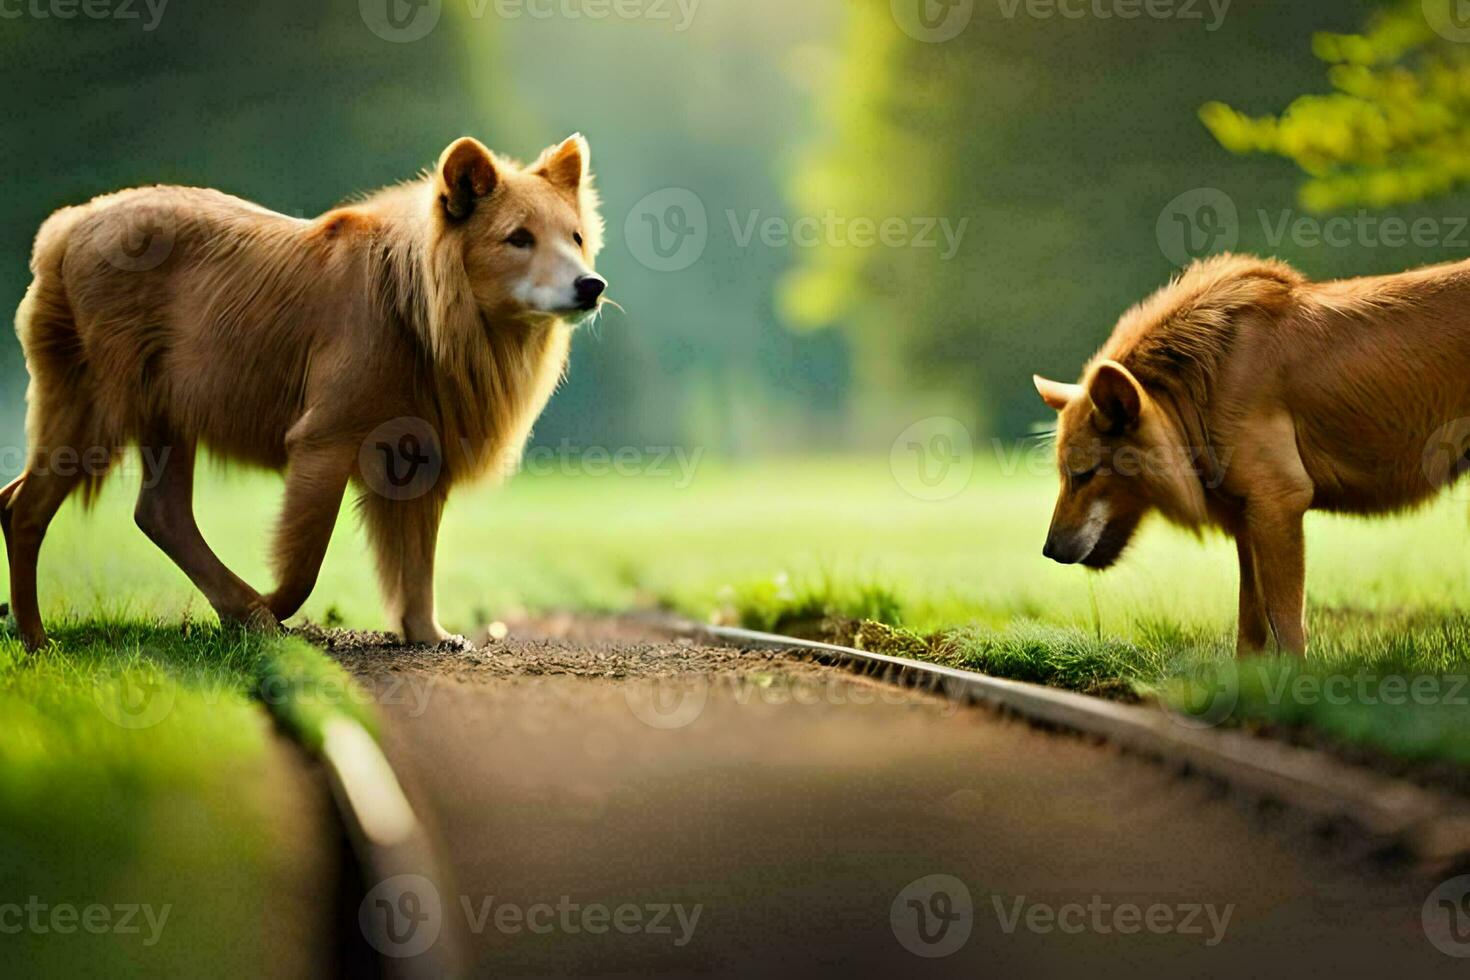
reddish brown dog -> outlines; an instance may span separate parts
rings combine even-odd
[[[154,462],[135,506],[138,526],[189,575],[223,620],[270,628],[295,613],[311,593],[348,484],[355,483],[390,615],[409,642],[444,642],[434,603],[433,566],[440,516],[451,486],[483,474],[513,469],[529,430],[564,373],[572,320],[598,308],[606,283],[591,270],[603,236],[585,141],[578,135],[548,150],[529,168],[496,156],[474,139],[458,139],[425,176],[311,220],[289,218],[215,191],[172,187],[128,190],[57,212],[39,230],[31,265],[34,278],[16,319],[30,374],[27,469],[0,494],[11,581],[11,607],[28,648],[45,643],[36,590],[36,559],[49,523],[62,502],[79,488],[90,501],[108,469],[132,443]],[[263,596],[230,571],[206,545],[192,514],[192,474],[198,445],[226,458],[286,472],[286,499],[273,550],[278,586]]]
[[[1315,284],[1281,262],[1226,256],[1200,262],[1124,316],[1076,386],[1034,379],[1045,402],[1060,413],[1057,450],[1063,484],[1044,553],[1059,562],[1104,570],[1119,559],[1142,518],[1153,509],[1186,528],[1218,527],[1235,536],[1240,570],[1238,650],[1261,651],[1273,638],[1286,652],[1305,652],[1303,516],[1312,509],[1358,514],[1393,512],[1425,502],[1464,471],[1470,432],[1470,261],[1386,276]]]

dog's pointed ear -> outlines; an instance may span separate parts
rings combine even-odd
[[[473,213],[478,199],[489,196],[494,190],[499,180],[493,155],[482,143],[470,137],[462,137],[450,145],[441,156],[437,169],[440,200],[446,215],[454,220],[463,220]]]
[[[559,144],[546,150],[531,171],[543,177],[555,186],[574,193],[580,190],[587,177],[590,167],[590,147],[586,139],[579,133],[568,138]]]
[[[1136,379],[1123,365],[1113,361],[1103,361],[1096,368],[1087,383],[1087,392],[1093,406],[1095,423],[1102,432],[1119,433],[1133,427],[1137,422],[1143,409],[1144,391]]]
[[[1065,384],[1048,380],[1033,374],[1033,382],[1044,403],[1057,412],[1061,412],[1073,401],[1082,395],[1083,389],[1081,385],[1073,384]]]

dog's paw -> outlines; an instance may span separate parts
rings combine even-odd
[[[475,644],[462,635],[454,634],[446,637],[434,646],[437,651],[456,653],[463,653],[472,651],[476,649]]]

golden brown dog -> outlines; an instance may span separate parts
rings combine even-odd
[[[90,501],[109,468],[131,443],[156,463],[136,502],[137,525],[189,575],[223,620],[269,628],[297,612],[312,591],[348,483],[355,484],[390,614],[409,642],[444,642],[434,604],[433,569],[437,532],[447,492],[464,479],[513,469],[531,426],[565,372],[572,319],[599,306],[606,283],[591,270],[603,236],[585,140],[575,135],[524,168],[463,137],[422,177],[310,220],[293,219],[215,191],[165,186],[125,191],[57,212],[39,230],[32,261],[33,280],[16,320],[29,371],[27,469],[0,494],[11,581],[11,606],[24,642],[32,649],[46,642],[36,596],[36,559],[49,522],[63,501],[79,488]],[[199,444],[220,456],[286,472],[286,497],[273,552],[278,588],[262,596],[225,567],[205,543],[192,514],[192,473]]]
[[[1186,528],[1218,527],[1235,536],[1240,570],[1238,649],[1243,652],[1263,649],[1272,637],[1286,652],[1305,652],[1303,516],[1312,509],[1358,514],[1391,513],[1426,501],[1464,472],[1470,430],[1470,261],[1388,276],[1314,284],[1283,263],[1225,255],[1198,263],[1123,317],[1077,386],[1033,379],[1045,402],[1059,412],[1058,453],[1062,487],[1044,553],[1059,562],[1103,569],[1117,561],[1143,516],[1154,509]]]

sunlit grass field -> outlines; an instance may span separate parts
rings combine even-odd
[[[815,597],[842,611],[860,609],[865,592],[893,597],[902,625],[921,632],[969,624],[1002,631],[1030,622],[1134,642],[1164,624],[1224,643],[1233,636],[1236,596],[1235,549],[1221,536],[1201,541],[1160,524],[1147,525],[1121,567],[1102,575],[1054,565],[1040,555],[1055,491],[1055,478],[1035,465],[977,464],[966,488],[951,499],[926,502],[907,493],[885,458],[727,465],[703,460],[686,480],[672,465],[645,475],[579,475],[576,465],[554,475],[519,475],[501,488],[471,488],[456,493],[441,538],[438,583],[441,616],[447,627],[468,633],[493,620],[529,610],[615,610],[664,605],[699,618],[772,618]],[[1448,496],[1428,511],[1374,522],[1313,515],[1309,524],[1309,592],[1313,615],[1339,627],[1419,616],[1453,616],[1470,606],[1470,504]],[[57,519],[42,556],[42,602],[49,615],[209,619],[209,609],[180,572],[132,526],[133,480],[115,478],[90,514],[69,504]],[[196,504],[203,532],[227,563],[260,589],[269,586],[266,556],[281,490],[278,477],[218,470],[201,474]],[[304,615],[363,628],[384,626],[368,555],[350,508],[345,508],[320,581]]]
[[[449,628],[473,635],[495,620],[547,610],[616,611],[665,607],[694,618],[776,629],[806,628],[825,617],[871,620],[897,630],[865,632],[860,641],[1002,675],[1112,696],[1167,694],[1233,659],[1237,575],[1233,544],[1223,537],[1195,538],[1159,523],[1147,525],[1122,565],[1104,575],[1054,565],[1040,555],[1056,486],[1044,453],[998,451],[988,460],[978,456],[966,482],[944,500],[921,499],[901,459],[776,460],[740,466],[701,459],[690,469],[648,458],[617,475],[578,459],[518,476],[503,487],[471,488],[456,494],[442,536],[438,581],[441,617]],[[1350,673],[1372,687],[1388,676],[1440,678],[1432,703],[1341,705],[1284,694],[1274,680],[1293,665],[1262,662],[1243,680],[1234,718],[1320,729],[1403,756],[1470,758],[1469,712],[1444,676],[1470,668],[1470,502],[1451,493],[1430,508],[1411,515],[1370,521],[1313,514],[1309,522],[1309,607],[1314,649],[1305,670],[1316,679]],[[209,621],[211,613],[183,576],[132,527],[129,481],[115,480],[94,513],[64,510],[42,556],[43,603],[54,617]],[[260,588],[267,586],[266,555],[281,483],[269,475],[216,470],[201,480],[197,505],[205,533],[228,563]],[[318,588],[304,614],[312,619],[358,627],[385,627],[363,539],[346,507]]]
[[[1148,526],[1121,567],[1103,575],[1056,566],[1040,555],[1056,484],[1044,465],[977,464],[963,490],[944,500],[920,500],[887,458],[728,464],[704,461],[689,473],[653,465],[597,476],[573,461],[550,475],[521,474],[504,487],[470,489],[456,495],[441,538],[438,580],[442,619],[449,628],[473,635],[495,620],[542,611],[671,609],[690,617],[776,629],[809,629],[823,620],[843,623],[847,640],[1008,676],[1118,697],[1159,697],[1197,712],[1203,723],[1254,723],[1298,729],[1408,760],[1470,762],[1470,692],[1455,686],[1470,670],[1470,506],[1452,496],[1415,515],[1369,522],[1314,516],[1308,528],[1313,654],[1306,665],[1269,660],[1233,667],[1236,576],[1233,545],[1222,537],[1199,540],[1161,525]],[[223,631],[183,575],[133,527],[134,478],[116,477],[93,512],[64,508],[42,553],[42,599],[57,646],[28,656],[13,638],[0,638],[0,843],[25,859],[6,868],[6,891],[91,894],[182,895],[166,942],[186,967],[205,936],[227,930],[240,909],[266,899],[283,872],[270,791],[272,725],[253,695],[266,672],[310,679],[336,668],[302,644]],[[276,476],[216,469],[201,474],[196,504],[205,533],[228,563],[259,588],[268,588],[266,554],[281,487]],[[350,507],[346,509],[306,617],[361,628],[384,627],[369,559]],[[66,943],[32,935],[24,952],[44,963],[104,961],[121,969],[159,961],[120,944]],[[161,693],[171,707],[163,723],[130,728],[107,709],[139,686]],[[1304,697],[1301,687],[1339,676],[1350,679],[1348,698]],[[1382,697],[1398,678],[1430,684],[1425,697]],[[288,721],[311,741],[311,705]],[[228,892],[206,892],[213,877],[232,881]],[[1222,675],[1230,681],[1226,703],[1217,694]]]

